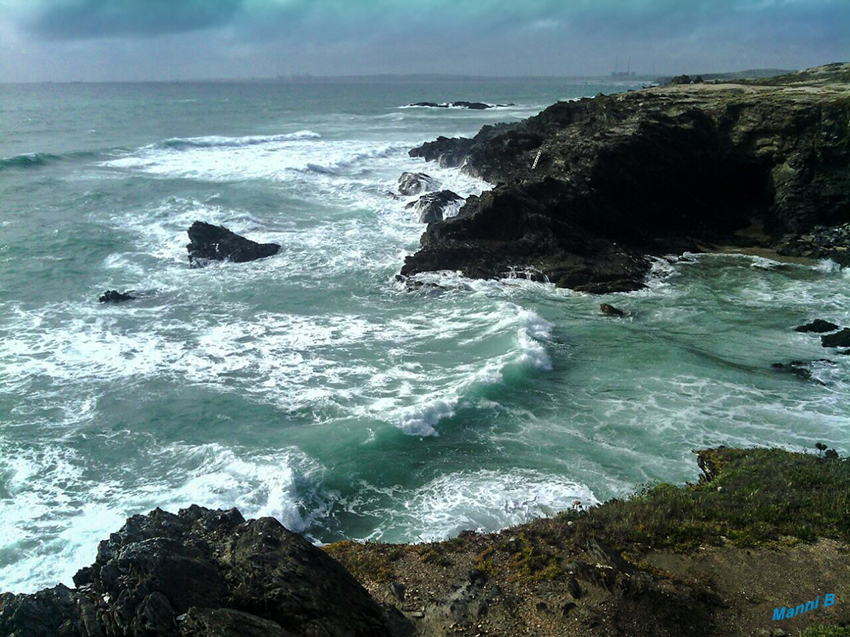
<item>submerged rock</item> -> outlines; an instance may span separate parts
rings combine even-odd
[[[406,172],[401,175],[398,184],[398,189],[401,194],[405,196],[411,196],[426,192],[433,191],[438,188],[438,183],[435,179],[424,173],[414,173]]]
[[[431,102],[420,102],[411,104],[408,106],[417,107],[440,108],[466,108],[472,110],[484,110],[498,107],[502,108],[516,105],[512,103],[506,104],[489,104],[480,102],[458,101],[441,103]]]
[[[498,185],[479,197],[470,197],[458,216],[429,224],[417,253],[406,260],[402,274],[450,269],[475,278],[500,278],[515,270],[535,269],[558,286],[593,292],[640,290],[652,264],[646,257],[704,251],[712,246],[741,243],[737,233],[763,221],[765,236],[757,241],[767,247],[784,234],[804,235],[822,226],[811,243],[836,260],[844,253],[850,260],[842,229],[850,206],[850,129],[846,124],[850,115],[850,64],[838,64],[801,74],[704,86],[660,87],[558,104],[523,122],[485,126],[473,139],[440,138],[410,151],[410,155],[441,163]]]
[[[850,347],[850,329],[846,328],[839,332],[832,334],[822,336],[821,340],[822,346],[827,348],[836,347]]]
[[[788,373],[805,380],[817,380],[812,377],[813,371],[812,367],[813,363],[824,363],[830,365],[834,365],[833,361],[826,359],[821,359],[816,361],[792,361],[787,364],[779,363],[775,363],[771,366],[775,371]],[[820,380],[816,382],[823,384]]]
[[[237,263],[247,262],[272,256],[278,253],[281,246],[273,243],[263,244],[252,241],[234,233],[223,226],[217,226],[196,220],[187,232],[191,242],[187,247],[189,254],[189,260],[192,267],[201,267],[212,261],[231,261]]]
[[[617,317],[622,317],[626,314],[623,311],[609,304],[604,303],[600,305],[600,311],[604,314]]]
[[[795,328],[795,332],[808,333],[826,333],[835,331],[839,329],[839,326],[826,320],[817,319],[809,323]]]
[[[286,636],[377,637],[394,635],[385,612],[341,565],[297,534],[290,532],[272,518],[245,521],[237,510],[215,511],[193,506],[174,515],[158,509],[145,516],[132,516],[121,530],[100,543],[95,563],[75,574],[76,591],[60,585],[31,595],[0,595],[0,635],[60,637],[119,636],[210,637],[281,637]]]
[[[115,290],[108,290],[98,298],[100,303],[120,303],[138,299],[130,291],[122,293]]]
[[[429,193],[421,196],[419,200],[406,205],[406,209],[413,209],[419,213],[419,221],[423,223],[430,223],[434,221],[443,221],[445,209],[450,205],[462,201],[464,199],[452,191],[448,190],[439,191],[439,192]]]

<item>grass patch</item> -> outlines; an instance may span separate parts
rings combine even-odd
[[[846,459],[826,460],[813,455],[766,449],[743,450],[719,448],[699,453],[703,464],[714,478],[696,485],[681,487],[665,484],[654,486],[625,501],[612,500],[585,512],[568,511],[558,515],[558,527],[565,532],[562,541],[576,544],[596,536],[621,549],[640,548],[668,548],[684,551],[693,549],[702,544],[721,544],[725,539],[740,547],[776,547],[824,537],[850,540],[850,463]]]
[[[338,561],[359,581],[388,582],[394,579],[394,570],[393,563],[404,556],[406,549],[405,545],[400,545],[369,543],[362,544],[350,541],[344,541],[325,546],[324,550],[332,557]]]
[[[850,637],[850,628],[846,627],[820,625],[818,626],[814,626],[799,634],[799,637]]]

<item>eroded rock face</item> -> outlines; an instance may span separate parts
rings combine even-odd
[[[704,84],[661,87],[558,104],[521,123],[486,126],[472,139],[441,138],[410,151],[411,155],[454,167],[498,185],[491,191],[468,201],[457,217],[429,225],[418,252],[407,260],[401,274],[450,269],[478,279],[505,276],[512,268],[533,269],[560,286],[599,292],[639,289],[650,266],[645,257],[755,240],[736,236],[736,232],[757,223],[766,229],[768,246],[784,235],[798,236],[820,226],[830,230],[850,220],[850,63],[800,74],[732,84]],[[827,255],[844,252],[844,232],[823,231],[810,241]]]
[[[272,256],[278,253],[281,246],[273,243],[263,244],[252,241],[234,233],[223,226],[217,226],[196,220],[188,231],[190,243],[187,247],[189,254],[189,259],[191,267],[202,267],[212,261],[231,261],[237,263],[247,262]]]
[[[399,179],[398,189],[400,194],[406,196],[412,196],[427,192],[433,191],[438,188],[438,183],[435,179],[424,173],[416,173],[404,172]]]
[[[194,506],[176,515],[157,510],[145,516],[133,516],[122,529],[100,544],[95,564],[76,573],[74,590],[60,586],[31,595],[0,595],[0,634],[32,637],[161,636],[281,637],[286,636],[372,637],[393,635],[384,611],[341,565],[320,550],[270,517],[246,522],[237,511],[213,511]]]
[[[418,201],[407,204],[406,209],[413,209],[419,213],[419,221],[423,223],[430,223],[434,221],[443,221],[445,210],[451,205],[463,201],[463,198],[448,189],[433,193],[428,193],[420,197]]]

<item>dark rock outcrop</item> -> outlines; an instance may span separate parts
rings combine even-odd
[[[188,231],[190,243],[187,247],[189,254],[189,259],[191,267],[202,267],[212,261],[228,261],[239,263],[252,261],[272,256],[278,253],[281,246],[273,243],[263,244],[252,241],[234,233],[226,228],[199,221],[195,221]]]
[[[463,198],[452,191],[448,190],[444,190],[439,192],[429,193],[421,196],[419,200],[406,205],[406,209],[413,209],[419,213],[419,221],[423,223],[430,223],[434,221],[443,221],[445,210],[448,206],[457,202],[463,201]]]
[[[131,291],[122,293],[115,290],[108,290],[98,298],[100,303],[120,303],[136,299],[137,297],[132,294]]]
[[[798,326],[795,330],[796,332],[805,333],[816,333],[821,334],[835,331],[839,329],[838,325],[822,319],[817,319],[805,325]]]
[[[418,252],[407,259],[401,274],[449,269],[477,278],[498,278],[515,269],[531,269],[560,286],[598,292],[639,290],[651,265],[646,256],[712,249],[716,245],[771,245],[786,235],[802,235],[820,226],[831,229],[850,221],[850,68],[850,64],[825,67],[824,72],[723,84],[669,86],[556,104],[524,122],[486,126],[472,139],[439,138],[409,152],[499,185],[491,191],[469,199],[456,217],[429,225]],[[752,225],[766,229],[761,241],[738,233]]]
[[[821,340],[822,346],[827,348],[836,347],[850,347],[850,328],[845,328],[839,332],[822,336]]]
[[[194,506],[176,515],[157,510],[145,516],[133,516],[122,529],[100,544],[95,563],[74,575],[75,591],[61,585],[32,595],[0,595],[0,634],[33,637],[155,636],[280,637],[365,637],[394,635],[388,615],[341,565],[320,550],[270,517],[246,522],[237,511],[213,511]]]
[[[404,172],[399,179],[398,186],[399,193],[405,196],[413,196],[421,193],[433,191],[438,188],[438,183],[435,179],[424,173],[416,173]]]

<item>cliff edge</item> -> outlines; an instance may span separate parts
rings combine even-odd
[[[696,460],[703,473],[698,483],[684,486],[658,485],[623,501],[613,500],[585,511],[574,510],[494,534],[465,533],[445,542],[407,545],[343,542],[319,549],[270,518],[247,521],[236,511],[213,511],[194,506],[174,514],[158,511],[130,518],[122,529],[100,543],[94,564],[77,572],[72,589],[61,585],[32,594],[0,594],[0,636],[7,637],[350,637],[522,636],[727,637],[757,635],[847,636],[850,612],[850,462],[831,451],[819,456],[778,450],[717,448],[699,452]],[[816,611],[786,614],[789,610],[818,597],[822,603]],[[776,608],[787,610],[781,621],[772,619]],[[831,625],[830,632],[815,632],[816,625]],[[827,593],[836,601],[825,605]]]

